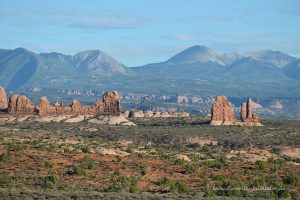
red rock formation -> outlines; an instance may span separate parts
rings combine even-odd
[[[120,107],[120,98],[117,92],[115,91],[110,91],[112,92],[108,92],[104,93],[103,97],[104,109],[104,113],[117,114],[119,114],[121,112]]]
[[[6,93],[4,88],[0,86],[0,111],[5,111],[8,107],[8,105]]]
[[[39,115],[48,115],[54,112],[55,110],[56,109],[52,107],[50,103],[46,97],[41,97],[40,100],[40,104],[37,108],[37,111]]]
[[[232,104],[228,101],[226,96],[217,96],[215,101],[212,106],[211,111],[211,124],[214,125],[231,125],[236,121],[234,117],[234,112]]]
[[[253,115],[253,109],[252,105],[253,103],[251,98],[248,98],[247,103],[247,117],[248,119],[252,119]]]
[[[243,103],[241,107],[241,121],[245,123],[245,125],[258,124],[260,124],[260,119],[258,115],[254,114],[253,113],[253,102],[251,98],[250,97],[247,101],[247,103]]]
[[[30,99],[25,96],[20,95],[16,94],[15,94],[11,96],[9,100],[8,111],[11,114],[35,114],[35,106],[31,103]]]
[[[4,110],[10,114],[22,115],[23,114],[37,114],[42,116],[53,115],[101,115],[105,114],[118,115],[121,113],[120,106],[120,99],[118,94],[116,91],[108,92],[103,95],[103,100],[96,99],[95,105],[91,106],[87,106],[81,105],[78,100],[73,100],[70,106],[65,107],[63,103],[55,102],[53,106],[46,97],[41,97],[39,106],[32,105],[31,101],[27,97],[16,94],[11,95],[7,106],[7,99],[5,105],[6,94],[4,89],[0,87],[0,106],[0,110]]]
[[[242,103],[241,108],[241,112],[240,110],[241,114],[241,119],[242,121],[246,119],[247,117],[247,108],[246,103]]]

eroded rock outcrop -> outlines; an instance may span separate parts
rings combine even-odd
[[[260,120],[258,116],[259,115],[254,114],[253,111],[253,104],[254,104],[251,98],[248,99],[246,103],[242,103],[240,110],[240,120],[235,119],[233,106],[232,105],[228,100],[226,96],[217,96],[215,101],[212,106],[211,111],[211,125],[232,125],[253,126],[261,126]]]
[[[9,99],[8,104],[7,102],[5,90],[0,86],[0,111],[15,115],[29,115],[52,116],[75,115],[75,116],[82,115],[101,115],[105,114],[110,115],[117,115],[121,114],[120,103],[120,99],[118,93],[114,91],[104,93],[103,100],[97,99],[93,106],[88,106],[82,105],[78,100],[74,99],[70,106],[64,106],[64,104],[56,101],[53,106],[51,104],[47,97],[40,97],[40,103],[37,107],[31,103],[30,99],[25,96],[17,94],[13,94]]]
[[[35,106],[31,103],[30,99],[25,96],[16,94],[14,94],[10,97],[8,105],[8,113],[11,114],[35,114]]]
[[[211,125],[233,125],[236,120],[234,116],[234,110],[232,105],[228,100],[226,96],[217,96],[215,101],[212,106],[211,111]]]
[[[245,123],[245,125],[260,125],[260,120],[259,116],[253,113],[253,102],[251,98],[250,97],[247,101],[247,103],[242,103],[241,108],[241,121]]]
[[[4,111],[8,108],[8,104],[7,97],[6,93],[3,87],[0,86],[0,111]]]
[[[110,91],[112,92],[108,92],[104,93],[103,98],[104,108],[104,112],[106,113],[115,114],[119,114],[121,112],[120,107],[120,98],[117,92],[115,91]]]

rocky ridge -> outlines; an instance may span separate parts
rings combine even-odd
[[[13,94],[8,102],[5,90],[0,86],[0,107],[2,116],[0,117],[0,121],[24,121],[53,122],[64,122],[73,123],[80,122],[86,120],[91,123],[101,124],[118,125],[136,125],[131,122],[121,115],[120,102],[119,94],[115,91],[105,92],[102,100],[96,99],[95,105],[89,106],[82,105],[79,101],[75,99],[72,101],[71,105],[67,106],[57,101],[52,106],[49,100],[45,97],[40,97],[40,105],[33,105],[30,99],[25,96],[17,94]]]

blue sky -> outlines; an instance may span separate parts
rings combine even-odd
[[[182,50],[193,45],[205,45],[214,49],[221,53],[225,52],[236,51],[240,52],[267,49],[278,50],[300,58],[300,0],[294,0],[196,0],[87,0],[83,1],[75,0],[53,0],[49,1],[31,0],[22,1],[18,0],[0,0],[0,48],[7,49],[13,49],[19,47],[24,47],[37,53],[54,51],[72,55],[80,51],[90,49],[99,49],[104,51],[127,66],[136,66],[154,62],[160,62],[165,60]]]

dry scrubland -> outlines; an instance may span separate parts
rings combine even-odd
[[[210,120],[200,117],[183,119],[136,119],[132,121],[139,126],[129,127],[91,124],[85,121],[73,124],[66,123],[14,122],[0,122],[0,195],[3,199],[20,198],[41,198],[74,199],[78,198],[119,199],[168,199],[172,198],[185,199],[199,199],[203,198],[224,199],[241,198],[246,197],[250,199],[265,198],[281,198],[300,199],[300,121],[261,121],[266,126],[258,127],[222,126],[218,127],[208,125]],[[237,190],[243,188],[253,188],[272,187],[272,190],[262,191]],[[235,190],[214,190],[214,188],[238,188]]]

